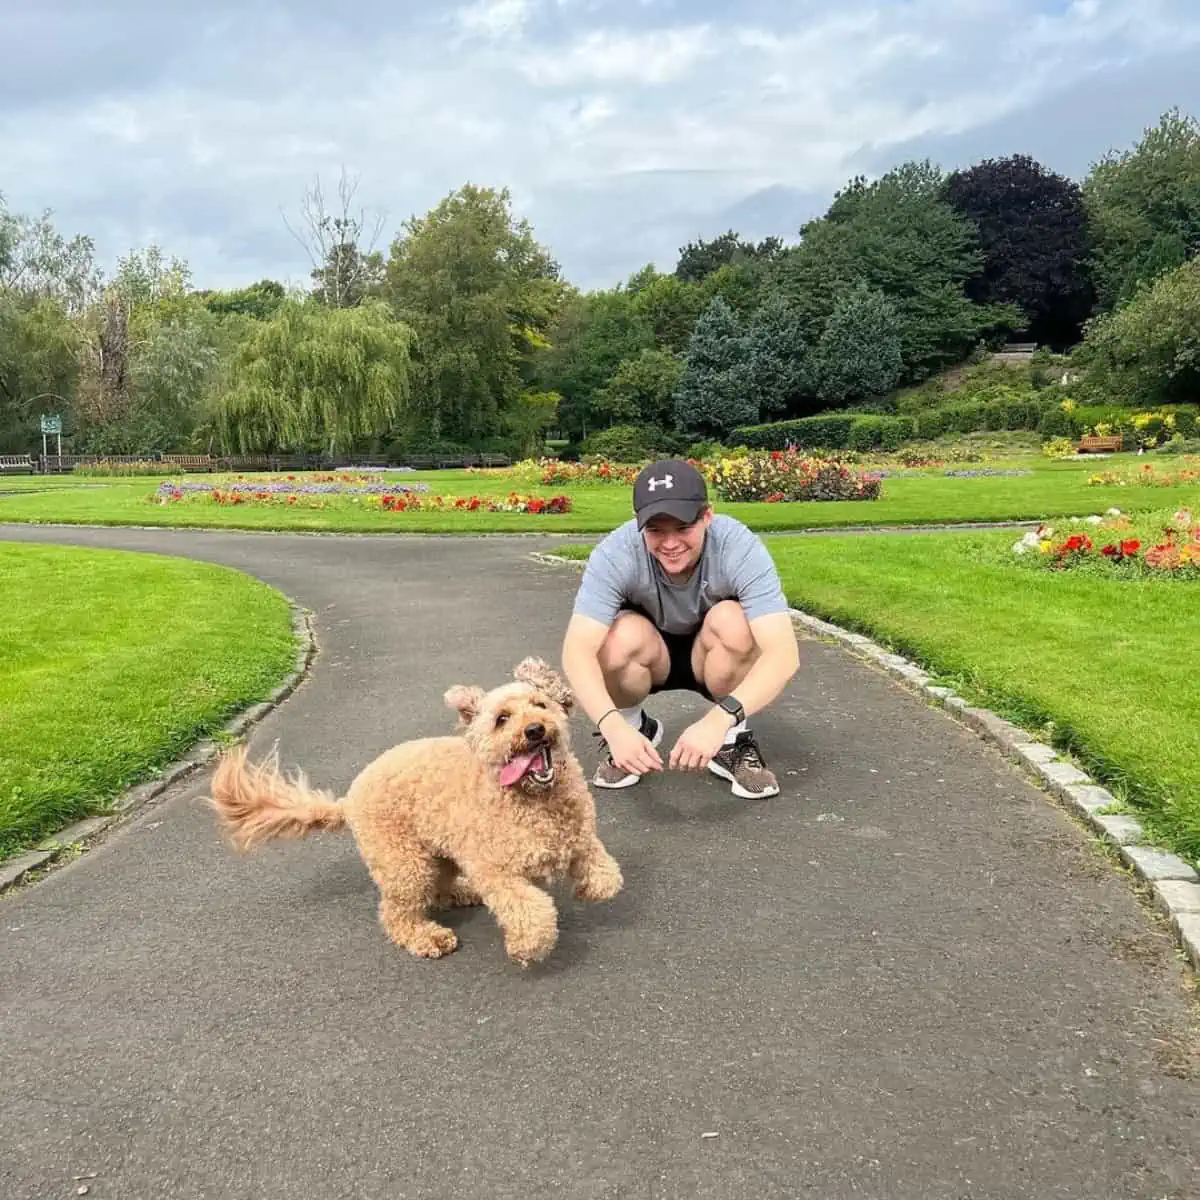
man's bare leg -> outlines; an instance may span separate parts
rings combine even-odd
[[[609,695],[625,720],[634,728],[640,730],[655,747],[661,742],[663,731],[662,723],[645,716],[641,707],[653,684],[665,682],[669,671],[669,656],[665,642],[648,619],[638,613],[624,612],[614,621],[599,651],[598,659]],[[601,762],[593,779],[596,786],[607,788],[622,788],[638,782],[640,776],[623,770],[606,757]]]
[[[742,608],[736,601],[721,601],[709,611],[693,646],[692,663],[694,673],[713,696],[719,699],[731,693],[745,678],[761,655]],[[744,721],[729,730],[722,748],[708,765],[711,772],[730,782],[733,793],[742,798],[760,798],[777,794],[779,790],[776,778],[767,768],[755,742]]]

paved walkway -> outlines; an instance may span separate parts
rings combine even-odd
[[[563,938],[552,962],[527,974],[509,966],[487,913],[460,913],[463,948],[442,962],[420,962],[392,948],[376,924],[376,894],[347,834],[274,847],[242,860],[223,847],[193,781],[74,864],[0,902],[0,1196],[13,1200],[72,1196],[85,1179],[93,1200],[336,1198],[404,1200],[878,1198],[892,1200],[1191,1198],[1200,1195],[1200,1083],[1182,1070],[1192,1012],[1171,943],[1067,818],[962,728],[836,649],[805,642],[802,675],[757,727],[786,792],[768,803],[737,802],[715,778],[670,776],[599,800],[602,834],[624,868],[628,890],[611,906],[563,905]],[[314,609],[320,649],[312,678],[254,733],[256,752],[278,739],[282,758],[339,790],[376,753],[402,738],[451,728],[440,694],[454,681],[496,683],[527,652],[555,658],[576,575],[526,559],[539,540],[368,539],[0,527],[0,537],[165,551],[238,566]],[[655,707],[676,734],[690,703],[674,696]],[[595,753],[582,721],[577,741],[587,764]]]

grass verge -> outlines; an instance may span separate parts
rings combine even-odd
[[[324,507],[278,503],[226,506],[200,500],[162,506],[151,501],[160,479],[94,480],[41,493],[0,495],[0,522],[209,527],[272,531],[379,533],[604,533],[631,516],[629,489],[623,486],[531,487],[503,474],[448,471],[407,473],[396,482],[427,482],[434,493],[447,496],[504,495],[513,490],[548,497],[564,491],[572,498],[573,511],[562,515],[473,512],[386,512],[373,505],[336,498],[324,499]],[[762,532],[794,529],[1032,520],[1098,512],[1113,506],[1132,511],[1171,504],[1200,506],[1200,486],[1187,484],[1169,488],[1087,484],[1096,464],[1039,460],[1020,463],[1033,473],[1020,476],[949,477],[935,473],[918,473],[886,479],[880,500],[761,504],[717,503],[717,507]]]
[[[263,584],[228,568],[130,552],[0,543],[0,659],[5,669],[0,674],[0,859],[13,855],[78,819],[103,810],[112,799],[217,730],[236,712],[267,697],[292,669],[296,648],[287,599]]]
[[[1200,594],[1195,583],[1169,579],[1117,580],[1086,572],[1041,572],[1008,563],[1012,533],[957,533],[766,539],[794,606],[869,636],[917,662],[972,702],[989,708],[1076,757],[1084,768],[1136,811],[1149,834],[1192,861],[1200,860],[1200,757],[1195,736],[1200,724],[1200,681],[1193,650],[1200,641]],[[566,544],[553,553],[586,560],[591,546]]]

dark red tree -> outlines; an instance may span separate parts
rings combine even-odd
[[[1017,305],[1028,317],[1027,335],[1037,342],[1059,348],[1074,344],[1094,304],[1094,292],[1088,275],[1089,239],[1086,213],[1080,188],[1075,182],[1052,172],[1027,155],[1014,155],[1000,159],[989,159],[947,177],[942,198],[977,227],[985,257],[984,271],[965,285],[968,297],[979,303],[1007,302]]]

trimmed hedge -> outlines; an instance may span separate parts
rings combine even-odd
[[[828,414],[734,429],[727,441],[730,445],[743,445],[750,449],[782,450],[793,444],[812,448],[847,449],[851,430],[855,422],[864,418],[845,414]]]
[[[751,449],[782,450],[792,445],[810,449],[848,450],[862,451],[880,448],[893,451],[912,440],[930,440],[948,433],[967,433],[989,430],[1036,430],[1049,408],[1059,409],[1048,401],[1031,398],[967,402],[919,411],[911,415],[888,416],[864,414],[832,413],[735,429],[727,440],[730,445],[742,445]]]

